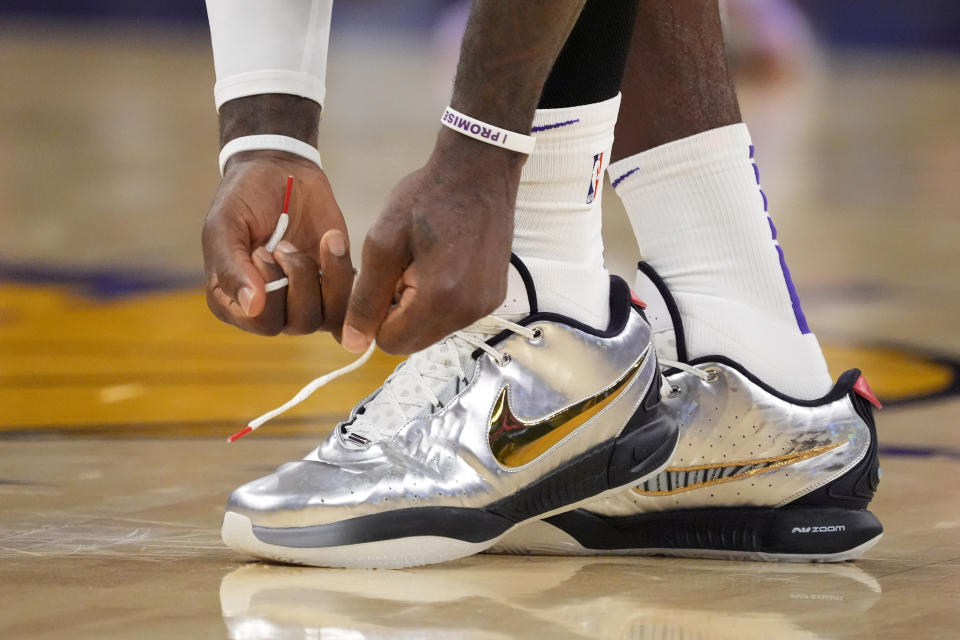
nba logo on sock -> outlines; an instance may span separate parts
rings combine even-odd
[[[594,200],[600,188],[602,180],[602,172],[603,158],[604,154],[601,152],[593,157],[593,169],[586,199],[586,204],[591,204]]]

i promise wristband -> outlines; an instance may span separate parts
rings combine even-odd
[[[288,136],[269,134],[261,134],[236,138],[228,142],[222,149],[219,155],[220,174],[223,175],[225,165],[231,156],[240,152],[254,150],[275,150],[284,151],[303,158],[315,163],[318,167],[322,168],[320,153],[316,148],[300,140]]]
[[[513,132],[488,124],[447,107],[441,118],[441,124],[464,135],[489,144],[527,155],[532,153],[535,141],[534,137]]]

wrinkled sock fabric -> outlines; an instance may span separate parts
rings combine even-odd
[[[619,95],[599,103],[567,108],[537,110],[532,131],[536,139],[534,151],[525,164],[517,196],[513,248],[529,269],[537,290],[540,310],[563,314],[590,326],[605,329],[609,320],[609,276],[603,261],[603,244],[601,234],[601,209],[603,173],[608,164],[620,100]]]

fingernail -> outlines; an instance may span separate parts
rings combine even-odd
[[[346,244],[344,240],[343,234],[339,232],[330,233],[327,243],[331,253],[336,257],[341,258],[346,254]]]
[[[254,251],[254,255],[264,262],[272,264],[277,264],[273,256],[265,247],[259,247]]]
[[[248,316],[250,315],[250,307],[254,293],[253,290],[247,287],[242,287],[238,293],[238,301],[245,314]]]
[[[353,353],[362,353],[367,349],[369,342],[365,336],[360,331],[349,325],[344,325],[341,338],[343,347]]]
[[[275,250],[285,254],[294,253],[298,251],[298,250],[293,244],[285,240],[278,242]]]

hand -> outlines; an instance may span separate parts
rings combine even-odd
[[[361,272],[349,303],[343,331],[343,346],[351,351],[361,353],[375,336],[381,348],[390,353],[409,353],[420,350],[493,311],[504,299],[511,247],[515,200],[524,156],[479,142],[445,129],[439,135],[437,146],[427,165],[403,179],[390,195],[387,205],[370,230],[364,243]]]
[[[236,154],[228,161],[224,176],[204,223],[202,237],[208,306],[217,317],[244,330],[264,335],[311,333],[320,329],[332,332],[338,341],[354,275],[345,223],[324,172],[313,163],[281,151],[250,151]],[[273,232],[281,211],[287,179],[291,175],[295,178],[289,212],[289,226],[283,240],[272,254],[263,248]],[[266,294],[265,283],[285,276],[290,280],[287,288]]]

